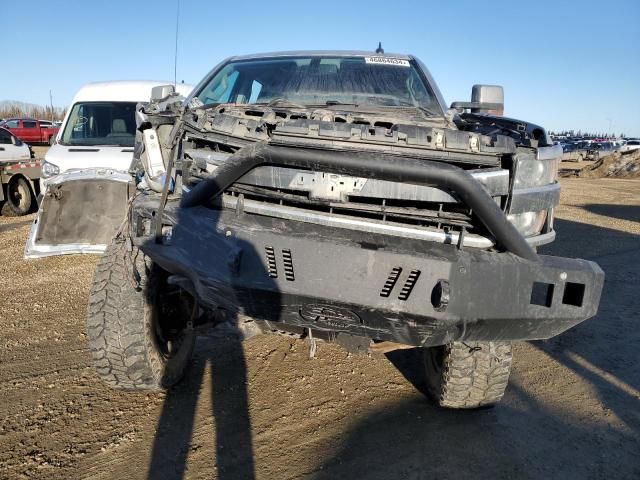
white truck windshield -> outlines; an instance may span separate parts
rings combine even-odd
[[[135,112],[136,102],[82,102],[74,104],[60,142],[65,145],[92,146],[102,145],[111,146],[133,146],[135,138]]]

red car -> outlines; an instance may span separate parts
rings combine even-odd
[[[53,126],[51,122],[25,118],[12,118],[4,121],[0,126],[9,130],[16,136],[26,143],[44,143],[53,144],[59,129],[59,126]]]

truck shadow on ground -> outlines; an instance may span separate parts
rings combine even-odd
[[[640,223],[640,205],[634,205],[589,204],[582,206],[582,208],[592,213],[608,217],[616,218],[624,220],[634,221]]]
[[[597,262],[605,272],[606,280],[598,315],[553,339],[528,342],[536,349],[562,365],[588,385],[596,398],[584,397],[586,403],[600,402],[604,411],[612,413],[624,423],[625,431],[613,429],[603,421],[607,415],[592,421],[566,411],[547,407],[539,395],[535,397],[521,386],[515,371],[502,404],[490,411],[454,412],[439,410],[435,419],[426,406],[420,412],[431,417],[427,423],[420,418],[415,421],[426,429],[441,430],[436,440],[425,433],[415,432],[415,447],[398,446],[385,454],[405,456],[407,478],[426,478],[426,473],[446,477],[455,472],[457,477],[471,477],[481,471],[483,476],[528,478],[542,475],[557,478],[584,478],[589,476],[635,478],[640,474],[640,464],[635,454],[640,448],[640,362],[637,353],[640,349],[640,334],[637,328],[637,314],[640,310],[640,296],[636,293],[640,278],[637,268],[640,263],[640,236],[607,228],[560,219],[556,219],[557,241],[541,249],[541,254],[585,258]],[[419,410],[419,406],[406,404],[390,412],[379,412],[382,418],[364,422],[352,432],[337,459],[323,466],[321,478],[355,473],[358,464],[368,469],[360,471],[360,478],[384,478],[384,474],[395,475],[382,464],[379,471],[371,467],[374,457],[365,455],[366,445],[383,440],[383,435],[406,435],[416,428],[410,419],[403,419],[404,410]],[[418,350],[407,350],[388,353],[388,358],[419,391],[424,391]],[[486,457],[477,454],[477,448],[486,450]],[[475,467],[473,457],[469,462],[469,452],[477,455]],[[416,451],[424,452],[424,461],[418,458]],[[450,456],[442,452],[443,446],[450,451]]]
[[[637,354],[640,349],[640,332],[637,327],[640,298],[638,287],[640,283],[640,236],[612,229],[564,220],[556,220],[558,235],[556,242],[543,248],[541,253],[562,256],[577,256],[597,262],[605,272],[605,284],[597,316],[550,340],[530,342],[537,348],[565,366],[594,387],[601,402],[640,435],[640,360]],[[640,212],[638,206],[598,205],[587,205],[585,209],[606,215],[638,221],[632,212]],[[607,207],[600,211],[588,207]]]
[[[637,436],[618,430],[608,430],[606,425],[548,407],[525,390],[516,379],[512,382],[502,403],[497,408],[472,411],[449,411],[436,408],[417,397],[374,412],[351,429],[344,440],[336,439],[340,447],[330,460],[322,464],[310,477],[316,479],[355,478],[369,479],[494,478],[635,478],[640,470],[635,455],[638,444]],[[617,460],[611,463],[612,455]]]

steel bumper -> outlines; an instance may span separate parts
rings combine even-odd
[[[134,241],[152,259],[174,275],[172,280],[192,292],[205,306],[224,308],[257,318],[299,326],[415,345],[441,345],[452,341],[475,340],[511,341],[549,338],[596,314],[605,275],[597,264],[585,260],[539,256],[538,261],[528,260],[511,253],[496,253],[428,242],[338,229],[203,207],[181,208],[170,201],[165,210],[162,243],[154,241],[151,224],[154,201],[141,199],[136,207],[132,225]]]

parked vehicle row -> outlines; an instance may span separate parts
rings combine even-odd
[[[29,143],[41,143],[53,145],[59,128],[50,121],[25,118],[10,118],[0,123],[0,127],[10,130],[12,133],[23,141]]]
[[[615,145],[611,142],[600,142],[598,143],[592,143],[587,147],[585,159],[590,160],[596,161],[600,158],[607,155],[613,153],[621,147]]]
[[[639,141],[631,139],[625,143],[617,141],[602,141],[582,140],[559,142],[563,150],[562,161],[574,161],[579,162],[585,160],[596,161],[602,157],[618,151],[623,152],[632,150],[640,147]]]

